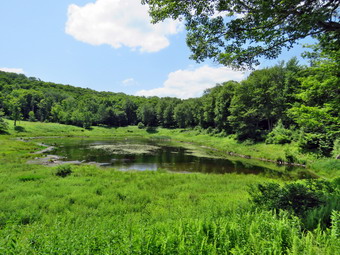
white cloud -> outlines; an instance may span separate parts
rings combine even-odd
[[[142,52],[156,52],[168,46],[169,42],[166,36],[178,33],[180,30],[180,22],[171,20],[156,24],[151,24],[147,6],[141,4],[140,0],[96,0],[96,2],[87,4],[83,7],[73,4],[69,5],[68,10],[68,18],[65,29],[66,33],[72,36],[77,40],[94,45],[99,45],[106,44],[110,45],[114,48],[119,48],[123,46],[129,47],[133,49],[138,49]]]
[[[129,86],[133,86],[138,85],[138,84],[137,80],[136,82],[134,78],[128,78],[126,79],[121,82],[123,85],[124,86],[128,87]]]
[[[220,67],[216,68],[205,65],[196,69],[182,70],[178,70],[169,74],[168,79],[164,82],[163,87],[153,89],[149,90],[142,90],[137,92],[136,95],[141,96],[156,96],[163,97],[167,96],[176,97],[184,99],[201,96],[205,89],[214,87],[217,83],[221,83],[230,80],[240,81],[245,78],[245,74],[239,71],[235,71],[229,68],[225,67]]]
[[[0,71],[15,73],[19,73],[23,74],[24,72],[22,68],[9,68],[3,67],[5,68],[0,68]]]

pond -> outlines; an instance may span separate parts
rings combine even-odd
[[[191,172],[214,173],[232,173],[255,174],[264,173],[272,175],[282,175],[282,171],[276,171],[269,168],[253,165],[240,160],[230,160],[224,157],[218,157],[213,150],[183,143],[167,141],[135,138],[113,139],[107,139],[103,140],[99,139],[87,139],[72,138],[68,139],[62,139],[44,140],[44,143],[56,146],[49,154],[61,156],[63,161],[79,161],[83,163],[97,163],[102,166],[109,166],[123,171],[130,170],[158,170],[162,169],[168,171],[189,173]]]

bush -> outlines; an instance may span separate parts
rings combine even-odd
[[[287,150],[285,150],[285,158],[286,162],[291,163],[291,164],[296,162],[298,161],[294,155],[290,152]]]
[[[320,133],[312,133],[302,132],[302,133],[298,142],[298,145],[301,150],[305,152],[312,152],[325,156],[330,156],[334,145],[333,144],[332,136],[330,134]]]
[[[5,122],[1,117],[0,119],[0,133],[2,133],[6,132],[7,128],[8,130],[8,126],[7,122]]]
[[[268,134],[266,139],[265,142],[269,144],[281,144],[290,143],[292,140],[292,131],[288,129],[284,128],[284,127],[281,120],[278,121],[278,122],[271,132]]]
[[[339,159],[338,157],[340,156],[340,139],[336,139],[334,143],[332,154],[333,157]]]
[[[29,114],[29,121],[33,122],[37,121],[35,115],[36,114],[32,111],[30,111]]]
[[[72,173],[71,166],[66,164],[58,166],[55,174],[56,176],[63,177],[63,178],[71,174]]]
[[[255,204],[258,207],[268,210],[276,210],[278,211],[283,210],[287,211],[293,215],[300,217],[306,228],[310,229],[314,228],[319,224],[322,226],[330,226],[332,210],[340,210],[339,199],[339,184],[335,181],[331,182],[320,180],[309,180],[303,184],[304,183],[290,183],[282,187],[278,184],[274,183],[260,184],[251,187],[249,193],[251,197],[251,202]]]
[[[6,121],[5,123],[5,121],[2,117],[3,114],[1,110],[0,113],[0,133],[5,133],[8,128],[8,125]]]
[[[144,129],[145,127],[145,125],[141,122],[139,122],[137,126],[139,129]]]

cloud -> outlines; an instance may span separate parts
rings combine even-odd
[[[124,86],[128,87],[129,86],[133,86],[138,85],[138,84],[137,80],[136,82],[134,78],[128,78],[126,79],[121,82],[123,85]]]
[[[214,87],[217,83],[221,83],[230,80],[240,81],[245,78],[245,74],[239,71],[235,71],[229,68],[225,67],[220,67],[216,68],[207,65],[194,69],[182,70],[178,70],[169,74],[167,79],[164,83],[162,87],[149,90],[142,90],[137,92],[136,95],[141,96],[156,96],[163,97],[167,96],[176,97],[184,99],[201,96],[205,89]]]
[[[142,52],[156,52],[170,45],[167,36],[178,33],[181,30],[179,21],[168,20],[161,23],[151,24],[147,6],[141,4],[140,0],[96,0],[96,2],[87,4],[83,7],[73,4],[69,5],[68,10],[68,18],[65,29],[65,32],[80,41],[94,45],[108,44],[117,49],[123,46],[126,46],[135,50],[137,49]]]
[[[0,71],[15,73],[18,73],[23,74],[24,72],[22,68],[9,68],[3,67],[5,68],[0,68]]]

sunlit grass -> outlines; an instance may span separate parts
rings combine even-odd
[[[253,210],[248,200],[249,185],[266,182],[284,182],[278,179],[274,180],[258,175],[228,174],[221,175],[211,174],[181,174],[162,171],[128,172],[121,172],[111,168],[102,168],[87,165],[71,166],[71,174],[64,177],[56,175],[58,168],[25,164],[26,160],[36,156],[30,153],[44,148],[36,144],[36,140],[27,140],[27,137],[58,136],[122,137],[127,136],[171,138],[178,141],[192,142],[219,149],[223,153],[232,148],[238,153],[247,154],[254,150],[254,155],[261,156],[266,147],[238,144],[230,138],[218,138],[205,135],[195,135],[194,131],[190,131],[158,129],[158,133],[149,134],[145,129],[141,130],[136,127],[114,128],[95,127],[91,130],[59,124],[20,122],[21,130],[14,130],[11,123],[10,135],[0,135],[0,254],[336,254],[340,245],[336,228],[323,230],[317,229],[312,232],[302,232],[298,219],[269,212]],[[270,151],[280,147],[272,146]],[[282,153],[282,147],[277,153]]]

